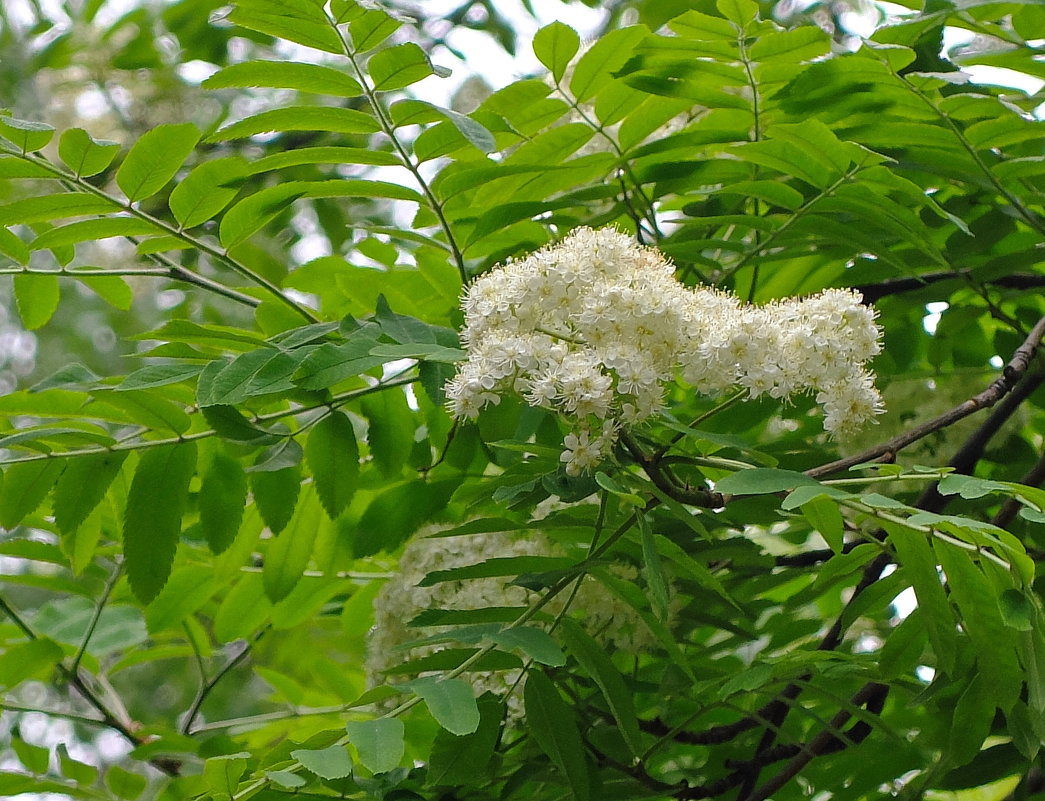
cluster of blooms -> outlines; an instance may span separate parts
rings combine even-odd
[[[590,469],[608,454],[621,427],[647,420],[661,409],[665,385],[679,375],[701,393],[715,393],[743,386],[753,398],[765,393],[779,399],[801,392],[814,392],[825,413],[824,428],[836,436],[846,435],[882,411],[881,400],[865,364],[881,350],[874,311],[861,304],[859,294],[849,290],[827,290],[815,296],[755,306],[712,288],[687,288],[675,280],[673,266],[656,250],[640,246],[618,230],[578,228],[560,242],[520,260],[501,265],[470,284],[462,301],[466,324],[461,336],[470,356],[446,387],[449,407],[456,418],[475,418],[484,406],[511,392],[521,395],[530,405],[554,410],[572,421],[574,430],[566,439],[562,460],[571,476]]]
[[[369,687],[383,682],[391,670],[408,660],[420,658],[454,646],[443,643],[407,646],[411,642],[442,631],[442,627],[415,628],[408,624],[425,609],[470,610],[497,607],[524,607],[539,595],[523,587],[507,584],[508,578],[484,578],[443,582],[424,587],[416,586],[430,572],[466,566],[497,557],[516,556],[563,556],[565,552],[545,537],[528,532],[524,538],[515,538],[504,531],[451,537],[418,537],[405,548],[396,576],[387,582],[374,601],[375,622],[369,636],[365,669]],[[612,649],[637,653],[653,646],[656,639],[635,611],[592,577],[585,577],[570,605],[570,611],[593,636]],[[518,694],[507,695],[520,679],[519,670],[495,672],[477,670],[467,674],[478,694],[489,691],[508,698],[510,716],[520,717]],[[618,579],[635,583],[639,571],[629,564],[614,564],[609,569]],[[545,608],[551,615],[562,611],[562,595]]]

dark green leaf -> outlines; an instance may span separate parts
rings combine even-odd
[[[812,527],[822,535],[829,546],[836,554],[840,554],[843,548],[844,524],[843,518],[837,502],[822,494],[804,503],[801,508],[803,515]]]
[[[0,488],[0,526],[9,530],[15,528],[28,515],[36,510],[50,491],[66,466],[64,460],[52,459],[34,461],[12,464],[6,468]]]
[[[552,761],[567,781],[576,801],[587,801],[590,797],[590,780],[587,760],[572,710],[562,699],[552,683],[542,672],[531,670],[527,675],[524,693],[527,729],[540,748]]]
[[[247,476],[238,460],[219,450],[215,454],[206,472],[203,476],[198,500],[201,530],[213,554],[219,554],[225,551],[232,543],[240,527],[247,496]]]
[[[105,453],[80,457],[71,460],[57,483],[53,506],[55,523],[64,536],[68,536],[74,533],[100,502],[120,470],[127,456],[126,452],[110,451]]]
[[[181,528],[181,519],[190,481],[195,472],[197,455],[195,443],[184,442],[174,445],[165,445],[148,449],[141,453],[128,496],[124,517],[123,536],[127,574],[133,591],[140,601],[147,604],[156,597],[169,577]]]
[[[818,485],[816,481],[801,473],[773,468],[754,468],[739,471],[723,478],[714,484],[716,491],[733,495],[753,495],[768,494],[791,490],[801,485]]]
[[[521,626],[512,628],[507,628],[490,635],[490,639],[506,650],[518,650],[533,661],[554,667],[562,667],[565,663],[565,656],[555,640],[544,630],[527,626]]]
[[[325,511],[331,519],[338,517],[348,505],[355,492],[359,473],[359,450],[352,424],[347,415],[339,411],[332,411],[313,428],[309,435],[304,448],[305,457],[312,472],[317,493]]]
[[[454,735],[444,729],[438,732],[434,741],[428,767],[427,784],[436,786],[471,785],[485,775],[499,738],[502,719],[504,715],[504,705],[488,695],[477,699],[480,721],[474,733],[466,735]]]
[[[287,526],[295,509],[301,485],[301,470],[295,466],[269,471],[254,471],[249,473],[249,480],[255,503],[264,522],[274,534],[278,534]]]

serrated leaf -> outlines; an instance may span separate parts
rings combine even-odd
[[[349,32],[355,49],[359,52],[365,52],[376,47],[401,26],[401,22],[381,8],[367,8],[363,6],[356,9],[358,11],[366,8],[363,12],[349,22]]]
[[[408,687],[423,699],[433,717],[440,726],[453,734],[460,735],[472,734],[479,725],[479,713],[472,687],[469,683],[459,679],[440,679],[433,677],[422,677],[409,683]]]
[[[182,229],[192,228],[211,219],[228,205],[236,196],[251,170],[245,159],[236,156],[211,160],[198,165],[191,170],[186,177],[177,184],[170,194],[169,205],[172,213]]]
[[[229,405],[212,405],[200,407],[204,417],[214,431],[221,437],[232,441],[263,445],[273,444],[278,441],[279,437],[253,424],[234,407]]]
[[[9,689],[29,678],[42,673],[50,668],[65,656],[61,647],[48,638],[39,638],[27,642],[6,646],[3,652],[0,652],[0,687]]]
[[[241,524],[247,496],[247,477],[239,461],[222,451],[217,451],[203,477],[198,499],[200,527],[212,553],[219,554],[225,551],[233,542]]]
[[[353,554],[358,557],[368,556],[383,551],[393,551],[445,505],[451,486],[447,481],[429,482],[417,480],[393,486],[377,495],[360,518],[353,544]]]
[[[57,308],[60,298],[60,290],[58,278],[52,275],[34,274],[16,274],[13,280],[15,299],[23,325],[28,331],[37,330],[49,322]]]
[[[58,479],[66,465],[64,460],[53,459],[35,461],[12,464],[5,469],[0,487],[0,527],[10,530],[18,526],[24,518],[38,508]]]
[[[363,95],[363,89],[355,79],[339,70],[317,64],[299,62],[255,60],[226,66],[200,84],[207,89],[251,87],[278,88],[348,98]]]
[[[650,594],[653,608],[659,619],[666,620],[668,612],[669,592],[663,565],[657,550],[650,524],[645,515],[640,513],[637,518],[642,550],[643,566],[643,571]]]
[[[200,131],[190,123],[160,125],[145,133],[130,150],[116,174],[116,182],[131,203],[136,202],[151,196],[160,190],[172,179],[193,150],[200,138]]]
[[[110,305],[123,311],[129,310],[133,304],[134,294],[126,279],[120,276],[106,275],[90,275],[90,270],[80,270],[72,269],[66,273],[80,282]]]
[[[572,710],[562,699],[550,680],[541,671],[530,671],[527,675],[524,693],[527,729],[542,751],[548,756],[563,775],[577,801],[588,801],[590,797],[590,782],[588,764]]]
[[[110,451],[105,453],[80,457],[71,460],[57,483],[53,507],[55,523],[65,537],[73,534],[101,501],[126,459],[127,452]]]
[[[300,490],[301,480],[301,470],[295,466],[277,470],[252,472],[248,476],[255,503],[263,521],[274,534],[280,533],[288,524],[294,512]]]
[[[345,725],[351,743],[356,749],[360,761],[367,769],[376,774],[385,773],[399,766],[405,753],[404,730],[403,722],[396,718],[382,718],[368,721],[350,721]]]
[[[62,133],[58,148],[60,159],[79,177],[87,177],[95,175],[103,171],[112,163],[121,148],[118,143],[105,140],[96,140],[86,131],[80,128],[72,128]]]
[[[315,425],[309,435],[304,448],[305,457],[312,472],[317,493],[327,515],[333,520],[344,511],[355,492],[359,473],[359,450],[352,424],[347,415],[339,411],[332,411],[329,415]]]
[[[204,565],[187,565],[174,571],[161,591],[146,609],[145,617],[148,633],[154,634],[177,626],[187,617],[198,609],[211,598],[219,588],[212,568]]]
[[[239,26],[327,52],[342,55],[342,43],[335,29],[331,27],[316,4],[289,3],[282,0],[240,0],[226,18]]]
[[[321,523],[320,509],[313,496],[306,494],[297,505],[292,518],[280,535],[267,542],[262,573],[266,595],[272,602],[277,602],[290,594],[301,578],[309,563]],[[272,476],[276,473],[260,473],[253,476]]]
[[[570,62],[577,52],[580,45],[580,38],[574,30],[563,23],[556,21],[538,30],[533,39],[533,50],[535,55],[542,64],[550,70],[554,79],[557,83],[561,80]]]
[[[355,376],[384,363],[384,357],[371,356],[370,351],[378,342],[372,333],[361,330],[342,344],[326,343],[315,350],[305,359],[293,376],[293,382],[304,389],[324,389],[335,385],[348,378]]]
[[[353,764],[346,747],[336,744],[324,749],[314,750],[298,749],[291,752],[291,757],[295,759],[311,772],[324,779],[339,779],[351,775]]]
[[[156,597],[169,577],[181,528],[181,520],[190,481],[195,472],[197,453],[195,442],[184,442],[156,447],[142,451],[129,492],[124,517],[123,536],[126,571],[134,594],[143,603],[148,603]]]

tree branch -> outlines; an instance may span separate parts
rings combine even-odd
[[[1022,345],[1017,348],[1009,362],[1005,365],[1000,376],[981,392],[947,412],[886,441],[855,455],[831,462],[805,471],[811,477],[820,478],[868,461],[890,462],[895,459],[896,453],[905,447],[982,409],[991,407],[1012,390],[1027,371],[1045,333],[1045,315],[1036,324]]]
[[[880,282],[855,286],[854,290],[861,293],[864,304],[870,305],[887,296],[918,290],[937,283],[949,280],[973,279],[970,269],[929,273],[912,277],[886,279]],[[1014,274],[983,281],[982,283],[997,287],[1016,289],[1027,289],[1045,287],[1045,275],[1027,274]]]

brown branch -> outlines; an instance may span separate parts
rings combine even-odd
[[[1000,376],[981,392],[952,409],[939,416],[858,454],[807,470],[806,474],[814,478],[820,478],[868,461],[890,462],[894,460],[898,451],[934,432],[947,427],[979,410],[991,407],[1012,390],[1027,371],[1045,333],[1045,315],[1036,324],[1022,345],[1017,348],[1009,362],[1005,365]]]
[[[887,279],[880,282],[857,286],[852,288],[862,294],[864,304],[872,304],[889,295],[899,294],[924,288],[933,284],[949,280],[974,279],[970,270],[956,270],[955,271],[935,272],[913,277]],[[1021,289],[1039,288],[1045,286],[1045,275],[1027,274],[1016,274],[983,281],[984,284],[1002,288]]]
[[[826,728],[805,746],[778,774],[761,786],[746,795],[742,795],[743,801],[764,801],[798,774],[814,758],[839,751],[853,744],[858,744],[871,733],[871,725],[865,721],[858,721],[847,733],[847,742],[838,737],[836,733],[853,715],[847,708],[838,712]],[[868,712],[876,715],[880,713],[884,705],[889,689],[887,685],[870,682],[863,687],[850,699],[853,706],[865,706]]]
[[[709,490],[680,486],[660,464],[657,456],[648,456],[628,433],[622,431],[620,440],[634,459],[643,469],[654,485],[666,495],[683,504],[705,508],[720,508],[725,505],[724,496],[720,493]]]

